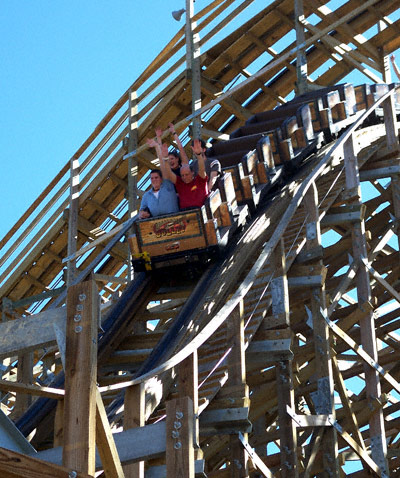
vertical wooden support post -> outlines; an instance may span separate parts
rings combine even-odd
[[[314,403],[317,414],[330,415],[335,419],[334,396],[334,386],[329,337],[329,329],[321,313],[321,309],[326,312],[326,299],[324,285],[311,288],[311,304],[313,327],[317,389],[313,396]],[[321,248],[321,236],[318,206],[318,192],[314,182],[306,194],[304,202],[307,215],[306,232],[306,250]],[[329,478],[339,477],[337,433],[335,427],[328,427],[324,432],[322,441],[323,467],[324,471],[318,475]],[[321,258],[308,263],[310,274],[322,274],[323,264]]]
[[[129,218],[133,217],[137,211],[137,184],[138,166],[136,152],[138,145],[138,103],[137,92],[130,90],[129,93],[129,125],[128,148],[128,198]]]
[[[394,165],[400,165],[400,149],[396,119],[396,114],[393,96],[391,96],[383,103],[383,107],[386,136],[388,155],[398,159],[393,159]],[[398,238],[398,244],[400,248],[400,225],[399,227],[400,219],[400,174],[394,174],[391,179],[391,186],[395,219],[397,219],[396,231]]]
[[[305,36],[304,27],[301,23],[301,21],[304,17],[303,0],[294,0],[295,22],[296,40],[297,52],[296,61],[297,83],[297,94],[300,95],[307,91],[307,78],[308,80],[307,61],[305,52],[305,48],[301,46],[304,45],[305,40]]]
[[[228,379],[226,387],[232,387],[232,391],[231,398],[248,398],[248,388],[246,384],[246,370],[244,340],[244,305],[242,300],[231,314],[227,321],[228,341],[231,347],[231,351],[228,357]],[[248,455],[236,435],[230,435],[231,462],[230,467],[230,478],[246,478],[249,476]],[[246,442],[248,438],[248,433],[243,433]]]
[[[193,413],[195,418],[194,427],[194,434],[193,438],[195,447],[199,447],[199,425],[197,416],[198,412],[198,360],[197,349],[188,358],[178,365],[177,369],[178,393],[180,397],[189,397],[193,404]]]
[[[69,288],[67,298],[66,354],[65,361],[65,391],[63,465],[73,470],[93,475],[95,471],[96,402],[97,354],[97,332],[99,308],[99,297],[95,281],[88,281]]]
[[[280,441],[281,473],[282,478],[298,478],[297,449],[297,438],[296,427],[293,421],[287,412],[287,405],[294,410],[294,391],[293,382],[292,365],[290,360],[281,360],[276,367],[278,402]],[[276,248],[273,257],[274,278],[271,283],[272,305],[272,313],[276,322],[285,325],[289,325],[289,299],[286,272],[284,241],[281,239]]]
[[[137,427],[144,426],[145,424],[145,384],[141,383],[127,388],[124,400],[124,430]],[[122,466],[125,474],[125,478],[144,478],[144,461],[140,462]]]
[[[68,229],[68,251],[67,255],[70,256],[77,251],[78,225],[79,204],[80,188],[79,177],[80,167],[78,158],[72,157],[70,161],[70,197],[69,206]],[[76,275],[76,259],[73,259],[68,262],[67,275],[67,286],[71,285]]]
[[[187,75],[191,81],[192,97],[192,114],[195,114],[201,107],[201,80],[200,57],[200,43],[199,34],[193,32],[197,24],[193,21],[194,11],[194,0],[186,0],[186,24],[185,28],[186,48],[186,53]],[[201,139],[201,117],[199,116],[193,119],[192,127],[193,129],[192,134],[193,138]]]
[[[365,266],[362,265],[361,260],[367,258],[367,253],[364,221],[357,223],[351,224],[353,254],[354,260],[360,263],[356,278],[357,282],[357,293],[359,306],[371,300],[371,292],[368,272]],[[386,459],[387,447],[385,437],[385,431],[382,408],[379,409],[372,413],[369,421],[372,458],[384,474],[388,473],[388,468]],[[357,159],[354,148],[354,140],[352,135],[344,145],[344,157],[346,177],[346,188],[353,191],[358,190],[359,203],[361,204],[361,196],[359,174]],[[364,350],[376,361],[378,360],[377,347],[374,318],[373,313],[371,312],[360,320],[361,343]],[[381,392],[381,388],[377,371],[365,363],[364,368],[366,386],[367,400],[373,401],[380,398]]]
[[[379,47],[378,50],[380,58],[379,57],[382,70],[382,78],[383,82],[388,84],[391,83],[391,75],[389,57],[386,53],[385,48],[383,47]],[[385,22],[379,19],[378,24],[378,33],[379,33],[384,30],[387,26]]]
[[[390,64],[389,57],[386,53],[383,48],[379,48],[380,58],[380,62],[382,70],[382,79],[384,83],[390,84],[391,82],[391,69]]]
[[[26,384],[33,384],[33,353],[29,352],[22,355],[18,356],[17,377],[17,381]],[[22,415],[32,402],[32,396],[25,394],[17,394],[12,416],[14,420]]]
[[[193,403],[189,396],[167,401],[166,408],[167,417],[166,420],[166,460],[167,478],[194,478],[194,456],[193,433]]]
[[[137,213],[137,190],[138,168],[138,161],[136,152],[138,145],[138,105],[137,90],[129,90],[129,125],[128,148],[128,202],[129,218],[134,217]],[[133,269],[131,263],[131,254],[129,250],[128,255],[128,280],[133,280]]]

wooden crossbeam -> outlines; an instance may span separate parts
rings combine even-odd
[[[65,395],[65,391],[62,389],[58,389],[50,387],[45,387],[17,382],[14,382],[7,380],[0,379],[0,390],[7,392],[13,392],[32,395],[37,396],[41,396],[59,400],[63,399]]]
[[[2,478],[25,478],[29,476],[29,478],[70,478],[73,476],[76,478],[92,478],[92,475],[74,470],[73,468],[59,466],[28,455],[9,450],[4,448],[0,448],[0,474]]]
[[[347,334],[336,324],[330,320],[325,313],[321,309],[321,313],[330,328],[332,329],[333,333],[339,337],[353,350],[363,359],[363,361],[379,373],[399,394],[400,392],[400,384],[386,371],[362,348]]]
[[[121,463],[115,443],[102,398],[98,389],[96,391],[96,444],[100,455],[103,468],[107,478],[125,478]]]

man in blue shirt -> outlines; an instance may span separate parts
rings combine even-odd
[[[150,176],[152,188],[144,193],[141,204],[139,215],[140,219],[178,212],[179,210],[177,197],[175,188],[172,182],[168,180],[163,180],[161,171],[159,169],[151,170]]]

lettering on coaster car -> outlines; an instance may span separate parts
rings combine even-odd
[[[160,237],[181,234],[185,232],[187,224],[187,221],[183,219],[176,220],[162,222],[158,222],[154,225],[153,230],[156,235],[156,237]]]
[[[173,243],[166,245],[165,249],[166,251],[170,251],[179,249],[180,245],[179,242],[173,242]]]

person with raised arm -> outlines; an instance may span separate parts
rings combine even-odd
[[[400,81],[400,70],[396,63],[395,59],[395,55],[393,53],[390,57],[394,71],[399,81]]]
[[[168,152],[169,163],[174,174],[180,176],[180,169],[183,164],[189,164],[189,160],[183,147],[179,137],[175,130],[173,123],[169,123],[169,127],[168,128],[175,141],[178,151],[175,149]]]
[[[217,185],[217,179],[222,175],[221,165],[220,161],[216,157],[207,157],[207,148],[206,144],[204,140],[197,140],[200,141],[201,146],[200,150],[198,154],[194,153],[196,157],[192,162],[190,166],[195,175],[199,174],[198,173],[198,160],[199,156],[203,157],[205,165],[205,169],[208,179],[209,177],[208,187],[209,191],[216,189]],[[172,123],[169,123],[169,129],[174,138],[179,150],[182,164],[189,164],[189,160]],[[192,140],[192,149],[194,144]],[[173,169],[173,166],[170,167]]]
[[[175,188],[172,182],[163,178],[163,168],[160,169],[153,169],[150,173],[151,189],[145,192],[142,199],[138,217],[141,219],[179,212],[178,201]],[[150,139],[146,140],[148,145],[155,148],[161,164],[163,163],[161,156],[161,148],[158,140]]]
[[[180,172],[180,176],[174,174],[168,161],[168,146],[164,144],[162,147],[162,154],[163,168],[165,168],[165,178],[168,178],[175,186],[179,197],[180,209],[183,210],[194,208],[202,206],[209,193],[208,188],[208,178],[206,174],[204,160],[202,156],[199,157],[198,166],[198,173],[196,177],[188,164],[182,164]],[[194,143],[192,147],[194,153],[200,154],[201,150],[201,144],[199,140],[194,140]]]
[[[199,161],[200,157],[204,159],[206,173],[209,179],[208,186],[209,191],[214,191],[217,187],[217,179],[221,176],[222,172],[221,165],[220,161],[216,157],[207,157],[207,148],[206,144],[204,140],[196,140],[200,142],[200,147],[196,148],[197,153],[193,148],[194,141],[192,144],[192,148],[194,153],[196,157],[193,161],[191,165],[194,174],[197,174]]]

